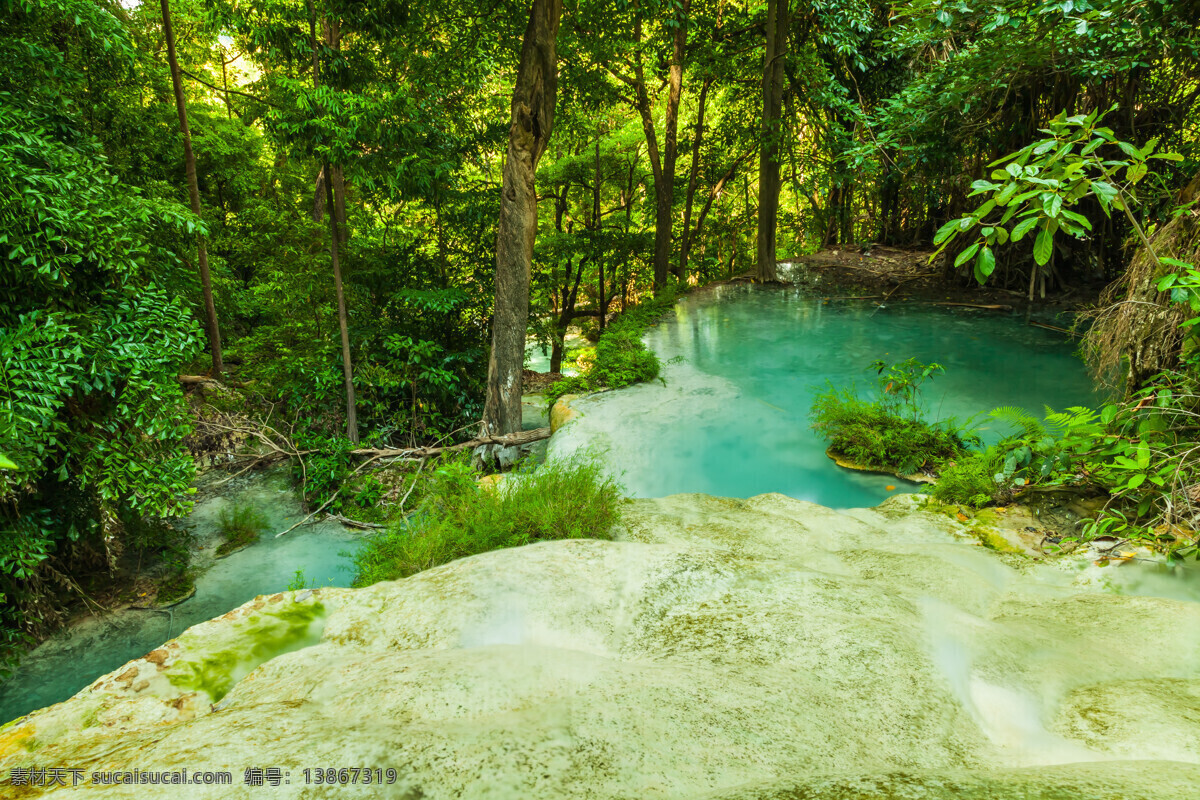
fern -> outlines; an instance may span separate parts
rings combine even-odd
[[[1062,412],[1054,412],[1046,406],[1046,422],[1058,429],[1058,435],[1061,436],[1072,430],[1091,425],[1097,421],[1100,416],[1095,410],[1080,406],[1069,408]]]
[[[1020,433],[1020,438],[1035,440],[1039,440],[1049,436],[1044,423],[1024,409],[1016,406],[1003,406],[994,409],[990,412],[990,416],[1017,429]]]

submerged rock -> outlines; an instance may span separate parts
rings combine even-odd
[[[85,781],[59,791],[73,798],[154,796],[145,786],[96,786],[85,778],[105,770],[229,770],[233,785],[173,787],[171,796],[205,798],[367,796],[445,798],[716,798],[753,800],[881,798],[1191,798],[1200,774],[1200,604],[1152,597],[1127,597],[1078,585],[1072,573],[980,547],[965,524],[901,496],[878,508],[842,513],[775,494],[737,501],[700,495],[631,501],[616,541],[569,540],[492,552],[361,590],[328,589],[258,598],[102,678],[72,699],[0,729],[0,768],[63,766],[84,769]],[[351,788],[315,784],[313,769],[394,768],[394,784]],[[246,768],[277,768],[281,786],[269,788],[244,785]]]

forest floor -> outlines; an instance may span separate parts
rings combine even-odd
[[[999,306],[995,310],[1025,310],[1028,303],[1026,291],[991,285],[981,287],[971,278],[943,277],[941,259],[929,264],[930,249],[875,246],[865,253],[858,247],[842,248],[834,246],[791,260],[791,280],[800,285],[807,285],[830,299],[921,300],[936,303]],[[1035,313],[1056,313],[1077,311],[1096,302],[1104,284],[1069,286],[1066,290],[1049,292],[1045,298],[1035,297],[1033,308]],[[781,261],[781,278],[788,272]]]

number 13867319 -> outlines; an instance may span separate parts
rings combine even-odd
[[[348,785],[393,784],[397,781],[398,775],[397,770],[393,768],[331,768],[306,768],[302,772],[306,784],[317,785]]]

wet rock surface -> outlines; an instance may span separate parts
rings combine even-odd
[[[63,765],[91,771],[133,769],[231,770],[233,786],[182,786],[170,796],[206,798],[254,797],[265,791],[242,783],[247,767],[280,767],[291,782],[268,790],[275,797],[418,797],[771,798],[1191,798],[1200,776],[1200,604],[1167,597],[1121,595],[1095,582],[1090,571],[987,549],[965,523],[903,495],[877,508],[840,512],[776,494],[735,501],[701,494],[631,501],[616,541],[565,540],[484,554],[363,590],[329,589],[265,596],[210,621],[102,678],[73,698],[0,729],[0,768]],[[395,768],[395,784],[354,789],[306,784],[303,770],[319,767]],[[148,788],[83,784],[57,792],[72,797],[146,797]]]

